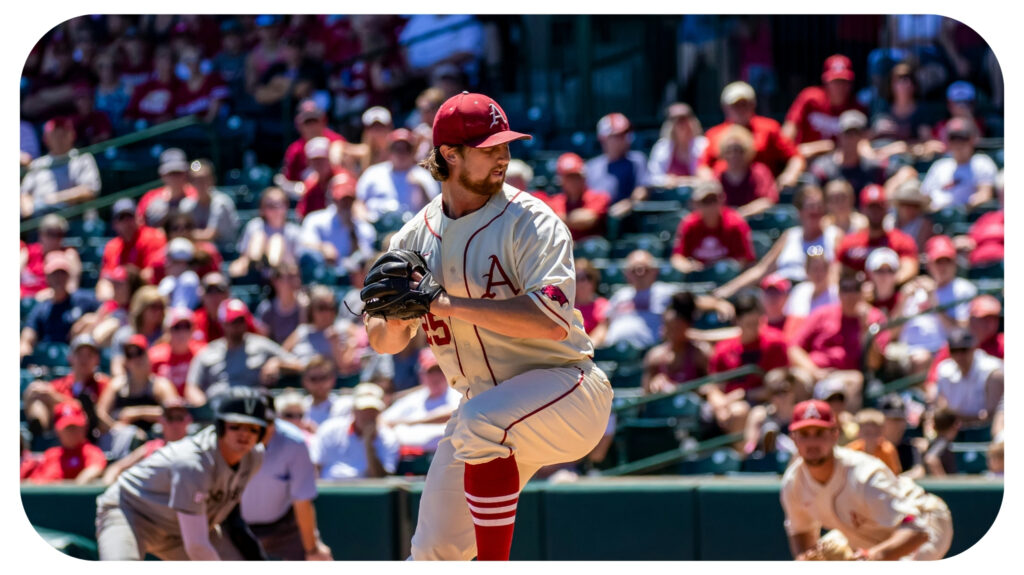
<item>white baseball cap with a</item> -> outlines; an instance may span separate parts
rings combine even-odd
[[[379,106],[375,106],[366,110],[362,115],[361,120],[364,127],[369,127],[375,123],[379,123],[388,126],[392,126],[392,115],[386,108]]]

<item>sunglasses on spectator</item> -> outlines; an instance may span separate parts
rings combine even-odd
[[[175,225],[170,227],[170,231],[174,232],[183,231],[191,231],[195,229],[195,226],[186,224],[184,225]]]
[[[726,146],[722,151],[723,154],[738,153],[742,153],[745,151],[743,147],[734,145]]]
[[[288,420],[300,420],[304,417],[302,412],[287,412],[281,414],[281,418]]]
[[[133,213],[127,212],[123,212],[115,216],[115,221],[121,221],[129,219],[133,219],[135,217]]]
[[[719,198],[717,194],[712,194],[707,196],[706,196],[697,202],[698,204],[703,205],[711,205],[719,203]]]
[[[576,276],[576,281],[579,282],[590,282],[591,280],[589,276],[585,274],[580,274]]]
[[[967,353],[973,350],[969,347],[964,347],[952,348],[951,346],[950,351],[951,354]]]
[[[882,274],[889,275],[895,274],[895,270],[887,266],[882,266],[884,267],[879,268],[873,272],[876,275]]]
[[[164,418],[167,422],[172,423],[178,423],[186,421],[188,418],[188,414],[176,414],[174,415],[165,415]]]
[[[948,142],[966,142],[970,140],[970,137],[966,134],[961,134],[948,134]]]
[[[205,288],[205,294],[220,293],[227,293],[227,289],[225,287],[217,285],[212,285]]]
[[[144,356],[147,354],[139,348],[135,347],[130,347],[125,350],[125,355],[126,359],[130,360],[139,358]]]
[[[861,293],[861,289],[858,283],[854,285],[840,285],[839,288],[840,293],[855,294]]]
[[[646,266],[642,265],[637,265],[639,266],[635,266],[627,268],[626,271],[635,275],[643,275],[651,269]]]
[[[317,373],[315,374],[311,373],[307,373],[305,377],[310,381],[315,382],[325,381],[332,378],[332,374],[328,373]]]
[[[190,323],[184,321],[173,325],[171,328],[172,331],[187,330],[191,330],[192,326]]]
[[[287,206],[282,202],[272,201],[264,204],[264,208],[269,209],[283,209]]]
[[[62,231],[58,229],[52,228],[47,229],[43,229],[40,231],[41,235],[52,236],[62,236],[64,235]]]

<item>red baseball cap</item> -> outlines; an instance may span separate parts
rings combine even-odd
[[[166,317],[165,324],[168,328],[172,327],[183,321],[187,321],[190,325],[194,325],[194,313],[189,308],[181,306],[176,306],[171,308]]]
[[[601,118],[597,125],[597,134],[599,138],[604,138],[613,135],[623,134],[631,130],[631,124],[627,117],[620,113],[611,113]]]
[[[860,205],[865,206],[871,204],[886,203],[887,200],[884,188],[876,184],[869,184],[862,189],[860,193]]]
[[[584,170],[584,161],[579,155],[569,152],[561,155],[557,161],[556,170],[558,175],[579,174],[583,174]]]
[[[761,289],[766,291],[770,289],[776,289],[785,293],[788,293],[792,285],[788,279],[775,272],[764,277],[760,283]]]
[[[332,199],[337,200],[348,197],[356,198],[356,180],[349,172],[341,172],[332,177],[329,183],[329,188],[331,193]]]
[[[438,367],[438,361],[430,348],[426,347],[421,350],[418,356],[418,364],[420,372],[424,373],[431,369],[431,368]]]
[[[83,427],[87,426],[87,418],[81,406],[78,401],[73,400],[63,402],[56,405],[54,409],[55,427],[56,430],[62,430],[72,425]]]
[[[836,421],[830,406],[824,401],[811,399],[801,402],[794,407],[793,413],[789,427],[789,431],[794,431],[802,428],[815,426],[816,427],[834,428],[836,425]]]
[[[997,316],[1002,312],[1000,302],[993,296],[987,294],[976,297],[971,303],[969,309],[971,317],[981,318],[991,316]]]
[[[826,59],[823,67],[822,82],[829,82],[836,79],[840,79],[852,81],[855,77],[850,59],[845,56],[840,54],[836,54]]]
[[[932,237],[928,240],[925,247],[925,251],[928,261],[934,261],[941,258],[946,257],[955,259],[957,253],[954,244],[948,236],[942,235]]]
[[[148,342],[145,336],[141,334],[134,334],[125,342],[124,347],[134,346],[140,348],[143,352],[148,351]]]
[[[532,139],[530,135],[515,132],[510,129],[506,114],[496,101],[485,95],[463,91],[444,102],[435,116],[433,127],[433,142],[434,146],[447,145],[464,145],[475,148],[487,148],[517,140]]]
[[[244,318],[248,320],[250,313],[246,304],[241,300],[236,298],[232,298],[221,303],[218,310],[218,319],[222,324],[226,324],[240,318]]]

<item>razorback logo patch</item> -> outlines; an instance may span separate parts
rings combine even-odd
[[[562,291],[561,289],[553,285],[548,285],[541,289],[541,293],[561,306],[564,305],[568,305],[568,299]]]

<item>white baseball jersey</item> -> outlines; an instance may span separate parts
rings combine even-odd
[[[451,296],[478,299],[482,298],[505,299],[528,294],[540,310],[566,330],[568,336],[562,341],[528,337],[513,338],[449,317],[424,316],[422,325],[433,352],[452,386],[468,399],[529,370],[572,365],[593,357],[593,346],[583,327],[582,316],[575,309],[575,270],[572,255],[573,242],[567,227],[548,206],[530,194],[506,185],[477,211],[454,220],[443,214],[440,195],[436,197],[392,238],[390,249],[403,248],[421,252],[437,280]]]
[[[835,471],[824,486],[811,477],[803,460],[799,459],[787,470],[783,478],[780,497],[786,515],[785,526],[787,534],[810,533],[819,534],[822,527],[842,531],[854,549],[871,547],[889,538],[898,527],[907,523],[918,526],[929,533],[928,553],[941,557],[948,549],[952,534],[948,511],[941,499],[926,492],[909,478],[895,476],[881,460],[862,452],[835,447]]]

